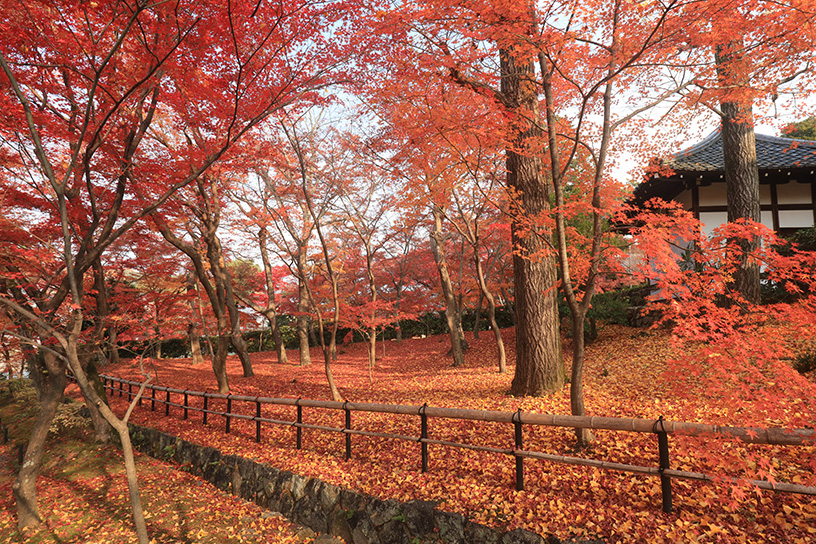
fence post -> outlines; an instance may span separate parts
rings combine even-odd
[[[138,401],[138,406],[140,407],[142,406],[142,402],[144,395],[140,395]]]
[[[259,443],[261,442],[261,405],[260,401],[258,401],[256,396],[256,442]]]
[[[230,418],[232,403],[231,395],[227,395],[227,406],[225,416],[226,418],[225,431],[228,435],[230,432],[231,418]]]
[[[119,380],[118,382],[119,388],[118,386],[119,394],[120,399],[123,395],[123,384],[121,380]]]
[[[671,478],[663,473],[665,470],[670,468],[669,463],[669,458],[668,435],[665,430],[662,415],[655,423],[653,428],[658,437],[659,461],[659,468],[661,484],[662,502],[662,509],[664,513],[669,513],[673,512],[672,497]]]
[[[170,393],[169,388],[166,392],[165,411],[165,416],[169,416],[170,404]]]
[[[207,393],[204,393],[203,412],[203,424],[205,425],[207,424],[208,410],[208,397]]]
[[[426,473],[428,470],[428,444],[424,441],[428,439],[428,423],[426,411],[427,411],[427,403],[424,403],[419,409],[419,414],[421,418],[421,434],[420,438],[421,446],[421,455],[422,473]]]
[[[512,419],[514,426],[514,445],[516,477],[516,490],[521,492],[524,488],[524,475],[523,458],[517,453],[523,449],[523,437],[521,417],[521,409],[519,408],[517,412],[513,414]]]
[[[155,401],[156,395],[155,397],[156,390],[151,385],[151,411],[154,411],[155,409]]]
[[[184,411],[183,418],[185,421],[188,417],[188,390],[184,390]]]
[[[296,449],[302,449],[302,427],[299,425],[302,425],[302,407],[300,403],[301,399],[302,398],[298,398],[296,402],[297,412],[296,442]]]
[[[128,383],[128,401],[130,402],[132,399],[132,383]]]
[[[345,459],[348,461],[351,457],[351,434],[347,432],[345,434]],[[347,431],[351,429],[351,411],[347,407],[348,402],[346,401],[343,405],[343,409],[345,413],[345,428]]]

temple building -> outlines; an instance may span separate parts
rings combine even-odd
[[[756,134],[756,143],[760,188],[761,222],[782,236],[816,225],[816,141],[792,139]],[[655,174],[635,188],[631,202],[641,204],[655,197],[679,202],[700,220],[706,234],[727,221],[726,190],[721,132],[717,130],[699,143],[670,157],[662,162],[660,170],[671,174]]]

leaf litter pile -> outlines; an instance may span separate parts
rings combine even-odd
[[[296,450],[294,428],[264,424],[262,443],[256,444],[254,422],[233,420],[230,434],[224,434],[224,418],[211,416],[206,427],[198,411],[183,421],[181,408],[172,408],[170,417],[156,417],[147,401],[133,413],[133,421],[169,432],[185,439],[368,494],[405,501],[415,499],[435,501],[440,509],[457,512],[474,521],[509,530],[519,527],[559,537],[602,538],[609,542],[772,542],[802,544],[816,540],[816,500],[809,496],[758,491],[747,485],[672,480],[675,513],[662,513],[659,480],[654,477],[525,459],[525,491],[515,491],[515,462],[511,456],[430,445],[429,472],[422,474],[419,443],[353,435],[351,460],[344,461],[344,435],[316,430],[303,430],[303,450]],[[668,373],[673,355],[668,331],[607,326],[588,348],[584,390],[588,415],[678,420],[722,425],[798,427],[814,420],[812,383],[774,393],[778,403],[770,419],[764,405],[734,407],[724,392],[706,389],[691,376],[681,379]],[[378,343],[376,368],[370,381],[365,343],[338,345],[338,359],[333,365],[335,379],[345,400],[353,401],[544,413],[569,414],[569,386],[546,398],[515,398],[508,395],[514,361],[512,328],[504,332],[511,372],[498,375],[492,334],[470,335],[465,367],[453,368],[446,354],[449,345],[445,336]],[[734,440],[671,435],[671,468],[714,475],[816,485],[816,447],[749,446]],[[237,357],[228,360],[232,394],[284,398],[329,399],[322,362],[300,367],[296,351],[289,351],[290,364],[279,365],[271,352],[252,354],[255,377],[243,378]],[[656,467],[658,463],[656,436],[599,430],[591,449],[575,452],[572,430],[524,425],[524,450]],[[512,449],[513,425],[429,419],[429,438]],[[159,385],[215,393],[215,380],[208,364],[194,366],[189,359],[148,361]],[[353,412],[352,428],[419,437],[420,417]],[[345,419],[342,411],[304,408],[304,423],[342,427]],[[139,380],[140,365],[126,360],[116,367],[104,367],[103,373]],[[294,421],[295,407],[264,406],[262,417]],[[255,407],[235,402],[232,409],[253,416]],[[123,412],[126,398],[111,396],[112,405]],[[563,354],[569,371],[570,348],[568,339]],[[226,404],[211,400],[209,408],[223,410]],[[191,397],[191,406],[201,407],[202,399]],[[322,361],[322,354],[313,350],[312,361]]]

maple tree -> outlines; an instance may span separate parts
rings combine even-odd
[[[400,342],[403,338],[403,330],[400,322],[404,319],[414,319],[420,314],[436,307],[432,293],[440,292],[436,285],[437,277],[428,273],[434,269],[430,262],[433,258],[425,243],[424,237],[419,236],[422,231],[420,218],[403,215],[396,231],[388,239],[384,247],[385,255],[382,265],[379,284],[382,297],[387,300],[393,309],[393,318],[395,325],[395,339]]]
[[[376,175],[369,161],[354,150],[361,147],[358,139],[346,134],[342,147],[351,151],[350,156],[341,160],[350,168],[340,170],[341,159],[334,158],[333,165],[340,177],[345,178],[347,184],[342,189],[342,205],[347,217],[346,225],[362,249],[364,275],[368,290],[366,301],[354,305],[363,316],[356,320],[367,337],[369,346],[369,370],[372,370],[376,362],[377,327],[391,322],[383,315],[389,309],[380,302],[376,273],[376,269],[383,246],[388,240],[383,234],[385,218],[393,206],[385,196],[388,186],[384,183],[386,179],[384,172]]]
[[[296,308],[295,312],[299,345],[299,361],[302,367],[311,363],[309,335],[311,321],[307,291],[307,285],[310,280],[309,249],[314,232],[314,224],[302,198],[292,166],[294,161],[280,150],[286,148],[278,132],[269,130],[266,136],[275,152],[266,155],[272,159],[254,166],[253,172],[257,177],[257,187],[244,186],[236,197],[245,217],[250,218],[257,225],[259,250],[266,270],[271,267],[270,250],[285,264],[298,283]]]
[[[340,37],[352,6],[342,3],[293,2],[287,10],[251,2],[228,4],[200,2],[182,6],[144,2],[78,2],[44,3],[32,1],[3,5],[0,23],[5,39],[0,47],[2,134],[11,151],[4,152],[3,186],[20,198],[2,203],[19,222],[5,232],[16,251],[3,265],[1,304],[15,316],[16,333],[40,350],[30,352],[29,364],[45,377],[41,384],[42,408],[15,487],[20,527],[39,522],[35,483],[47,428],[64,389],[66,366],[73,373],[88,400],[118,432],[123,445],[134,518],[140,542],[147,542],[126,422],[111,412],[90,384],[81,358],[82,346],[95,340],[84,331],[85,318],[97,310],[86,305],[84,279],[103,255],[130,228],[166,203],[178,190],[201,178],[244,134],[274,112],[306,98],[342,77],[336,68],[347,55],[348,36]],[[175,126],[197,127],[196,142],[168,136]],[[19,219],[24,210],[36,213],[24,229]],[[280,55],[283,49],[299,51],[296,56]],[[336,30],[329,37],[325,29],[334,24]],[[17,244],[27,237],[30,244]]]
[[[534,19],[530,21],[541,78],[548,164],[554,195],[554,227],[561,285],[571,316],[573,340],[573,353],[570,384],[572,415],[585,415],[583,384],[586,316],[596,291],[603,288],[605,265],[618,258],[609,230],[610,221],[622,199],[623,188],[612,179],[607,171],[612,145],[624,145],[615,133],[689,84],[684,81],[655,93],[652,82],[661,80],[662,61],[677,32],[666,22],[680,6],[675,2],[647,6],[603,1],[595,12],[579,17],[581,6],[569,5],[567,22]],[[594,439],[587,429],[576,429],[579,447]],[[575,75],[570,69],[578,57],[587,69]],[[588,217],[587,233],[576,227],[582,214]],[[626,92],[625,102],[616,96],[619,92]]]
[[[465,256],[466,224],[472,226],[467,218],[458,223],[453,218],[464,209],[456,194],[467,189],[458,189],[470,179],[487,175],[482,171],[495,155],[489,143],[482,142],[491,128],[489,118],[490,110],[468,102],[468,95],[444,82],[428,85],[425,80],[415,81],[416,74],[408,68],[396,84],[373,92],[372,102],[386,124],[382,144],[394,151],[382,160],[406,189],[401,196],[400,208],[411,211],[410,222],[418,222],[417,213],[430,215],[429,237],[431,253],[436,265],[451,343],[451,354],[454,366],[462,366],[465,362],[466,344],[462,324],[462,316],[467,286],[466,270],[473,260]],[[493,195],[477,197],[478,190],[474,189],[473,196],[479,201],[478,208],[494,208]],[[478,236],[471,231],[469,244],[478,255],[480,242],[473,243]]]
[[[177,10],[164,4],[68,1],[52,4],[28,0],[1,8],[0,28],[8,38],[0,46],[0,136],[6,144],[0,153],[0,235],[3,241],[0,286],[4,331],[20,348],[4,342],[5,356],[19,348],[35,378],[44,403],[16,487],[20,526],[37,523],[36,478],[47,428],[61,398],[67,367],[78,378],[101,441],[112,424],[128,450],[126,420],[109,410],[94,378],[97,355],[115,362],[120,342],[151,339],[159,351],[163,335],[188,333],[196,362],[202,362],[198,327],[214,320],[219,352],[210,353],[220,392],[228,392],[227,339],[237,346],[245,377],[252,374],[251,358],[244,350],[231,260],[236,253],[222,243],[222,219],[229,195],[245,215],[237,229],[250,225],[263,267],[242,299],[270,322],[281,363],[287,356],[276,320],[287,309],[297,318],[301,365],[310,362],[309,335],[317,325],[331,397],[341,398],[332,374],[339,325],[351,323],[368,336],[368,376],[373,382],[378,326],[445,305],[455,365],[465,372],[461,315],[474,292],[488,301],[500,370],[507,359],[495,316],[496,301],[483,268],[489,245],[505,244],[504,216],[509,217],[514,275],[512,299],[516,314],[514,396],[558,392],[565,380],[555,299],[560,286],[572,313],[571,412],[584,415],[584,323],[594,293],[601,289],[614,247],[606,226],[619,190],[608,174],[614,131],[671,96],[717,108],[746,134],[751,102],[776,91],[783,80],[809,82],[801,67],[812,55],[812,8],[798,3],[754,9],[752,3],[729,0],[698,2],[421,2],[401,4],[371,15],[393,47],[371,64],[387,68],[360,83],[389,126],[391,176],[406,183],[395,212],[379,206],[385,177],[367,176],[361,141],[349,138],[342,147],[321,127],[303,123],[309,103],[326,104],[325,86],[351,78],[339,65],[365,42],[351,21],[360,5],[299,1],[283,6],[248,1],[226,6],[206,1]],[[813,313],[807,254],[783,257],[767,248],[780,242],[750,222],[736,222],[710,241],[697,238],[692,224],[678,222],[696,245],[694,274],[674,271],[672,242],[649,246],[648,229],[638,231],[652,260],[644,272],[647,277],[661,261],[664,289],[685,293],[667,314],[678,321],[678,335],[690,343],[716,340],[729,355],[701,349],[700,368],[717,370],[724,383],[737,383],[741,408],[762,377],[803,388],[771,354],[781,343],[763,341],[759,356],[750,349],[766,333],[779,340],[805,330]],[[756,295],[734,284],[751,267],[751,284],[758,285],[761,262],[772,280],[802,297],[795,304],[775,305],[759,320]],[[139,541],[147,539],[130,454],[125,453]],[[197,278],[186,274],[176,253],[157,248],[151,225],[192,261]],[[284,273],[276,261],[284,262],[299,284],[295,310],[282,286]],[[377,231],[377,222],[394,213],[403,229],[389,237]],[[416,250],[416,233],[429,233],[431,252]],[[658,234],[666,213],[641,218]],[[496,222],[490,242],[482,237],[484,221]],[[494,183],[506,173],[506,194],[498,196]],[[713,15],[728,14],[727,25],[712,25]],[[199,287],[209,296],[211,310],[202,307]],[[258,191],[245,189],[247,172]],[[754,365],[734,366],[739,355]],[[592,437],[578,429],[580,444]]]
[[[650,276],[655,285],[654,304],[662,309],[663,319],[677,322],[672,332],[680,345],[690,346],[689,355],[680,366],[683,372],[695,365],[694,375],[702,378],[711,392],[717,392],[729,399],[731,409],[738,412],[750,404],[769,414],[788,411],[776,401],[766,384],[798,382],[800,388],[807,381],[799,378],[786,359],[792,353],[809,347],[794,341],[804,330],[810,328],[816,315],[812,269],[816,253],[790,244],[762,225],[747,221],[730,222],[718,227],[708,238],[702,234],[699,221],[675,204],[653,200],[638,218],[643,223],[632,232],[649,257],[643,260],[641,273]],[[763,304],[746,302],[741,292],[731,289],[732,276],[746,258],[762,264],[766,284],[788,295],[787,300]],[[763,241],[748,255],[743,254],[743,242],[756,237]],[[675,251],[677,247],[687,248],[682,255]]]
[[[166,240],[192,260],[197,280],[206,293],[217,321],[218,345],[212,364],[220,392],[227,393],[229,388],[225,366],[228,348],[231,343],[241,358],[245,377],[251,376],[253,372],[245,341],[241,335],[239,314],[230,272],[218,232],[223,206],[218,174],[198,177],[193,184],[194,190],[192,196],[185,195],[181,190],[175,199],[183,206],[177,216],[197,219],[188,223],[182,221],[182,234],[176,234],[170,226],[167,212],[152,215],[156,226]]]
[[[250,269],[250,283],[243,289],[236,286],[236,296],[245,304],[266,318],[271,331],[279,363],[288,363],[288,357],[280,329],[278,318],[278,303],[277,299],[282,279],[288,273],[285,266],[273,266],[270,257],[268,246],[268,232],[264,217],[259,215],[258,209],[245,214],[258,230],[256,240],[263,267],[262,275],[255,273],[256,265],[250,261],[235,261],[231,264],[237,263]],[[246,204],[247,202],[239,198],[241,204]],[[258,293],[262,292],[263,296],[257,297]]]
[[[754,105],[763,101],[772,101],[775,105],[781,94],[792,95],[797,102],[812,92],[813,80],[808,66],[813,62],[816,43],[814,36],[816,13],[812,7],[798,2],[770,4],[757,8],[756,3],[744,0],[713,0],[696,6],[689,6],[685,19],[689,22],[687,34],[681,42],[681,47],[699,51],[694,55],[696,92],[690,95],[719,115],[723,139],[728,222],[742,220],[760,222],[760,196],[754,132],[755,117]],[[736,270],[733,286],[748,302],[758,302],[760,298],[760,268],[755,262],[746,261]],[[741,240],[743,256],[752,253],[760,242],[759,238]]]
[[[503,238],[500,228],[496,228],[497,221],[487,228],[482,224],[489,221],[492,202],[489,197],[487,201],[476,198],[476,193],[481,192],[488,194],[494,193],[495,177],[492,173],[488,173],[487,188],[480,187],[478,178],[471,190],[470,201],[466,203],[454,193],[453,197],[461,222],[455,219],[451,221],[457,230],[470,247],[473,253],[476,280],[479,288],[479,302],[476,306],[476,318],[474,328],[474,337],[478,338],[479,318],[482,298],[486,299],[488,304],[488,320],[496,341],[499,373],[507,372],[506,357],[504,342],[496,318],[496,299],[488,283],[487,271],[496,259],[500,258],[500,251],[494,251],[491,256],[486,249],[491,246],[500,249],[506,242]],[[488,231],[486,236],[484,230]]]
[[[330,294],[331,308],[331,317],[325,319],[315,289],[309,283],[305,283],[305,291],[312,309],[316,316],[319,342],[323,353],[325,372],[332,400],[342,400],[339,390],[335,384],[331,367],[331,362],[336,355],[337,332],[340,320],[339,276],[342,272],[340,255],[342,249],[331,243],[327,231],[332,223],[327,217],[330,203],[341,194],[341,186],[343,181],[332,168],[334,164],[331,149],[324,149],[325,142],[321,133],[322,127],[316,120],[302,117],[288,123],[284,120],[281,124],[282,131],[291,149],[295,162],[292,167],[297,177],[305,209],[310,219],[319,242],[319,250],[322,255],[322,274]],[[324,333],[325,321],[329,324],[329,338],[327,344]],[[321,198],[320,203],[316,203],[316,197],[319,193]]]

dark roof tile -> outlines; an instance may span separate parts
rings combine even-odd
[[[816,141],[793,139],[756,134],[756,144],[758,169],[762,170],[784,168],[793,168],[816,167]],[[721,131],[717,130],[711,134],[699,143],[674,155],[664,163],[675,171],[698,172],[724,171],[722,139]]]

